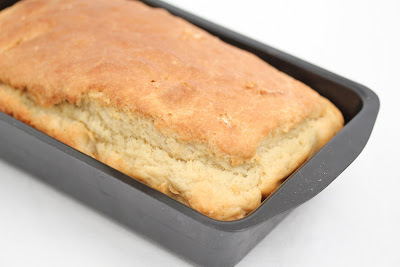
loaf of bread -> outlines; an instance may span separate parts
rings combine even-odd
[[[174,16],[162,9],[152,8],[138,1],[114,0],[25,0],[0,12],[0,110],[86,154],[158,190],[212,218],[220,220],[233,220],[242,218],[256,209],[282,182],[341,129],[344,124],[342,114],[332,103],[304,84],[279,71],[254,55],[226,43],[182,19]]]

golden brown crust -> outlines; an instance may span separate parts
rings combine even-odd
[[[139,2],[98,0],[86,1],[68,0],[58,1],[30,0],[16,5],[0,16],[0,81],[16,88],[26,89],[43,105],[49,106],[66,100],[72,103],[80,101],[81,97],[91,91],[102,91],[111,103],[126,111],[138,112],[153,119],[160,130],[167,134],[177,134],[181,140],[207,143],[213,152],[237,164],[254,156],[259,142],[273,130],[286,131],[294,128],[306,118],[319,117],[326,104],[317,93],[305,85],[278,71],[255,56],[225,43],[181,19],[171,15],[164,10],[150,8]]]
[[[268,196],[288,176],[343,127],[343,116],[334,105],[307,86],[279,71],[250,53],[227,44],[181,19],[173,16],[163,10],[150,8],[141,3],[121,0],[26,0],[0,13],[0,110],[93,157],[133,177],[215,219],[224,220],[240,219],[258,207],[262,198]]]

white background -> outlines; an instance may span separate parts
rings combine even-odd
[[[232,29],[370,87],[380,96],[381,110],[371,138],[365,149],[355,162],[333,183],[319,195],[294,211],[269,235],[240,262],[239,266],[400,266],[400,175],[398,169],[400,165],[400,119],[399,86],[400,68],[400,6],[399,1],[354,1],[288,0],[284,1],[180,0],[168,0],[173,4]],[[185,266],[189,264],[166,250],[65,196],[0,160],[0,266]]]

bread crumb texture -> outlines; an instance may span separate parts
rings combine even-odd
[[[325,134],[319,130],[330,128],[333,114],[330,108],[322,118],[306,120],[296,128],[284,134],[268,138],[257,148],[257,155],[245,163],[235,166],[213,156],[204,144],[185,142],[163,135],[156,128],[153,120],[139,115],[127,114],[112,107],[104,107],[97,99],[103,99],[102,93],[83,97],[79,105],[65,102],[49,107],[38,106],[28,93],[0,84],[0,110],[9,114],[69,145],[155,188],[211,217],[222,220],[230,220],[242,218],[260,205],[262,196],[267,196],[279,185],[280,181],[288,176],[330,137],[331,133]]]
[[[150,186],[210,217],[220,220],[233,220],[242,218],[257,208],[263,198],[269,195],[288,176],[343,127],[343,116],[334,105],[304,84],[279,71],[255,56],[221,41],[217,38],[179,18],[173,16],[164,10],[151,8],[137,1],[73,0],[53,1],[37,0],[25,0],[0,13],[0,110]]]

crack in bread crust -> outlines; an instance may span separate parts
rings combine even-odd
[[[261,203],[262,197],[265,197],[278,187],[281,180],[288,176],[340,129],[340,123],[332,126],[332,119],[335,115],[336,109],[327,108],[322,117],[306,120],[295,129],[280,135],[270,136],[261,142],[254,157],[239,165],[233,166],[228,161],[214,156],[204,143],[184,142],[174,137],[162,134],[155,125],[153,120],[139,114],[123,112],[114,107],[105,104],[104,97],[101,93],[85,95],[78,105],[65,102],[49,107],[44,107],[36,103],[28,92],[16,89],[0,83],[0,110],[13,116],[57,139],[106,164],[159,190],[210,217],[221,220],[232,220],[242,218],[257,208]]]

